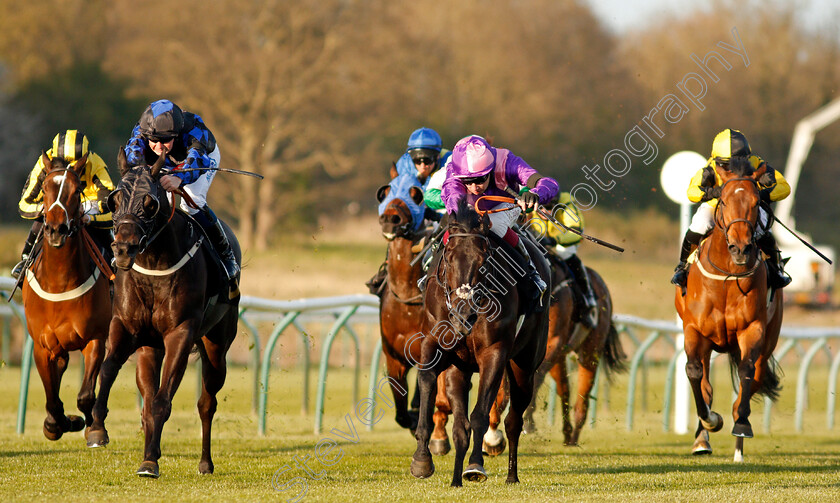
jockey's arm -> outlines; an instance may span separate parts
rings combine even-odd
[[[35,165],[26,181],[19,203],[19,212],[22,218],[27,219],[36,219],[41,213],[43,205],[42,185],[45,174],[45,167],[42,162],[40,155]]]
[[[777,171],[773,168],[767,165],[767,170],[760,180],[759,185],[762,200],[773,202],[781,200],[787,197],[791,191],[790,186],[781,173]],[[767,182],[766,184],[762,182]]]
[[[108,228],[112,227],[112,215],[107,205],[107,197],[114,190],[114,186],[107,170],[107,166],[100,156],[91,151],[86,166],[86,185],[83,195],[83,199],[89,208],[86,213],[93,225],[97,227]]]

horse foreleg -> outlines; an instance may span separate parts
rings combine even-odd
[[[517,466],[518,458],[518,444],[523,424],[523,415],[531,401],[535,391],[533,374],[524,370],[517,365],[512,359],[507,366],[507,373],[509,386],[510,408],[505,420],[505,428],[509,444],[509,461],[507,483],[519,483]]]
[[[202,451],[199,466],[199,474],[213,474],[214,468],[211,453],[211,435],[213,418],[217,408],[217,394],[224,385],[226,377],[226,355],[229,345],[214,343],[212,337],[212,331],[198,345],[202,361],[202,392],[197,404],[199,414],[202,424]],[[232,311],[233,315],[212,330],[220,335],[222,341],[230,339],[224,334],[235,333],[237,320],[236,312]]]
[[[161,366],[164,354],[162,349],[147,346],[139,347],[136,353],[137,357],[136,373],[135,377],[137,386],[143,400],[143,404],[141,414],[141,424],[144,434],[146,443],[150,441],[153,429],[151,421],[153,400],[159,389]]]
[[[452,487],[458,487],[462,486],[462,472],[464,460],[470,441],[470,423],[467,418],[468,396],[470,386],[471,374],[453,366],[446,373],[446,389],[450,402],[453,416],[452,435],[455,447],[455,455],[453,472]]]
[[[92,339],[86,345],[83,350],[85,365],[85,372],[81,388],[77,397],[77,407],[85,415],[85,425],[89,427],[93,422],[92,410],[96,399],[95,389],[96,381],[104,358],[105,350],[105,344],[104,340],[98,339]]]
[[[562,362],[558,361],[551,369],[550,373],[556,384],[556,393],[561,403],[562,425],[562,429],[564,437],[564,445],[570,446],[574,445],[572,436],[573,432],[572,422],[570,418],[571,410],[570,387],[568,376],[568,371],[566,361],[566,355],[564,352]]]
[[[751,412],[750,400],[752,396],[755,383],[755,365],[751,358],[743,358],[738,367],[739,382],[740,383],[738,396],[733,404],[733,415],[734,423],[732,431],[732,435],[738,437],[749,438],[753,438],[753,432],[749,420],[749,416]]]
[[[34,351],[34,359],[45,390],[47,416],[44,421],[43,432],[46,438],[54,441],[60,439],[65,431],[78,431],[84,426],[84,422],[77,416],[72,416],[82,422],[82,427],[71,429],[77,425],[72,424],[72,418],[65,416],[63,404],[59,397],[61,378],[67,363],[67,356],[52,357],[48,350],[36,344]]]
[[[418,419],[417,414],[411,414],[408,409],[408,385],[406,377],[408,369],[407,365],[390,355],[385,351],[388,380],[394,397],[395,419],[398,425],[412,431],[416,430]]]
[[[584,426],[588,413],[591,392],[594,385],[599,360],[596,355],[593,359],[585,359],[579,358],[579,363],[577,389],[577,396],[574,409],[574,419],[573,428],[570,441],[566,445],[577,447],[581,431]]]
[[[429,440],[432,430],[433,402],[432,398],[437,392],[437,377],[445,367],[439,361],[438,364],[429,368],[418,371],[418,387],[420,395],[420,405],[417,428],[415,432],[415,437],[417,441],[417,447],[412,459],[410,470],[411,474],[418,478],[426,478],[431,476],[435,470],[429,446]],[[432,361],[431,356],[422,361]],[[430,346],[431,351],[437,348]]]
[[[436,410],[433,416],[434,427],[429,444],[430,451],[435,455],[446,455],[450,450],[450,444],[446,429],[448,417],[452,412],[451,406],[448,398],[446,394],[446,388],[445,381],[447,372],[445,371],[439,374],[437,378],[437,388],[435,402],[435,406]]]
[[[104,446],[110,442],[104,423],[108,413],[107,406],[111,389],[121,367],[133,352],[135,348],[134,343],[121,321],[116,317],[111,320],[109,328],[109,349],[100,371],[100,389],[92,411],[93,423],[84,432],[88,447],[94,448]]]
[[[506,380],[503,376],[496,398],[490,411],[488,432],[484,435],[482,447],[484,452],[490,456],[497,456],[503,452],[506,446],[504,434],[497,428],[501,422],[501,415],[507,406],[509,399],[509,394]]]
[[[482,440],[489,426],[489,414],[499,390],[506,366],[507,356],[503,350],[498,350],[479,360],[479,382],[476,403],[469,417],[473,444],[468,466],[463,473],[463,477],[472,482],[483,482],[487,477],[483,465]],[[453,480],[453,486],[460,485],[461,477],[458,473]]]
[[[172,400],[179,386],[184,374],[193,340],[195,329],[191,324],[180,325],[177,329],[167,332],[163,335],[165,351],[161,376],[161,386],[151,402],[151,409],[146,409],[151,411],[150,417],[144,419],[144,424],[152,426],[146,428],[146,439],[144,451],[144,459],[136,473],[141,476],[157,478],[159,474],[158,460],[161,456],[160,444],[163,427],[170,416]]]

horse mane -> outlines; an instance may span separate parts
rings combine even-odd
[[[480,228],[482,220],[481,216],[469,205],[465,196],[464,198],[459,199],[456,211],[450,215],[450,225],[456,225],[467,231],[471,231]]]
[[[739,177],[748,177],[754,174],[755,170],[746,156],[735,156],[730,159],[729,168],[730,172]]]

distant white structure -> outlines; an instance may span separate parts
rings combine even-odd
[[[775,224],[773,231],[784,256],[789,256],[790,260],[785,268],[792,278],[792,282],[785,290],[786,295],[791,296],[794,302],[805,303],[827,304],[831,302],[831,293],[834,283],[834,266],[826,262],[809,249],[788,231]],[[791,196],[777,203],[775,213],[778,219],[804,239],[811,242],[810,236],[796,230],[792,210],[796,191],[800,174],[817,132],[840,118],[840,98],[836,98],[828,104],[802,119],[795,127],[789,155],[786,164],[784,175],[791,187]],[[822,245],[814,245],[818,250],[834,262],[836,253],[832,248]]]

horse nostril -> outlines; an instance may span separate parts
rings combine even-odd
[[[390,215],[389,218],[389,222],[396,225],[400,223],[400,217],[397,215]]]
[[[738,247],[733,244],[731,245],[728,247],[730,254],[736,254],[739,252]]]

